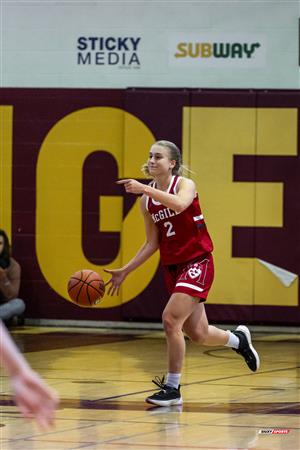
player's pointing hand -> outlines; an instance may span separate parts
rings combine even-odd
[[[145,190],[146,186],[136,180],[132,179],[123,179],[125,180],[120,180],[115,183],[119,184],[123,184],[126,192],[128,193],[137,194],[143,194]]]

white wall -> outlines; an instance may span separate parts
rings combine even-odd
[[[300,2],[296,1],[95,1],[9,1],[1,1],[1,55],[0,86],[5,87],[54,87],[123,88],[132,86],[155,87],[249,88],[299,88],[298,49],[299,45],[298,26]],[[78,37],[127,38],[139,39],[135,52],[130,40],[123,41],[123,50],[105,50],[82,51],[81,59],[90,58],[91,64],[78,64]],[[238,44],[232,48],[236,53],[242,44],[249,51],[251,44],[260,44],[254,50],[250,59],[243,50],[240,57],[216,58],[209,54],[209,44]],[[176,58],[173,54],[178,53],[177,45],[181,43],[204,43],[204,55],[195,58],[187,57]],[[124,41],[129,49],[124,52]],[[109,45],[114,44],[111,38]]]

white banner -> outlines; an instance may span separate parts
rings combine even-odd
[[[298,35],[299,1],[293,1],[198,1],[137,1],[133,2],[125,1],[15,1],[1,1],[1,60],[0,83],[2,87],[71,87],[102,88],[153,87],[254,88],[299,88]]]

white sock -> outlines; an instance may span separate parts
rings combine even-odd
[[[165,384],[167,385],[176,388],[177,390],[180,382],[181,374],[179,373],[167,373],[166,380]]]
[[[233,348],[238,349],[239,345],[239,338],[234,334],[230,331],[228,329],[229,333],[229,337],[228,342],[224,345]]]

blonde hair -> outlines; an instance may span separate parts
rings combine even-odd
[[[172,175],[182,175],[185,170],[189,172],[190,172],[190,170],[182,164],[182,158],[181,153],[178,147],[173,143],[169,141],[165,140],[158,140],[160,141],[156,141],[153,145],[158,145],[168,149],[169,151],[169,158],[170,160],[174,160],[176,163],[172,170]],[[142,171],[145,175],[150,176],[148,165],[146,162],[142,167]]]

